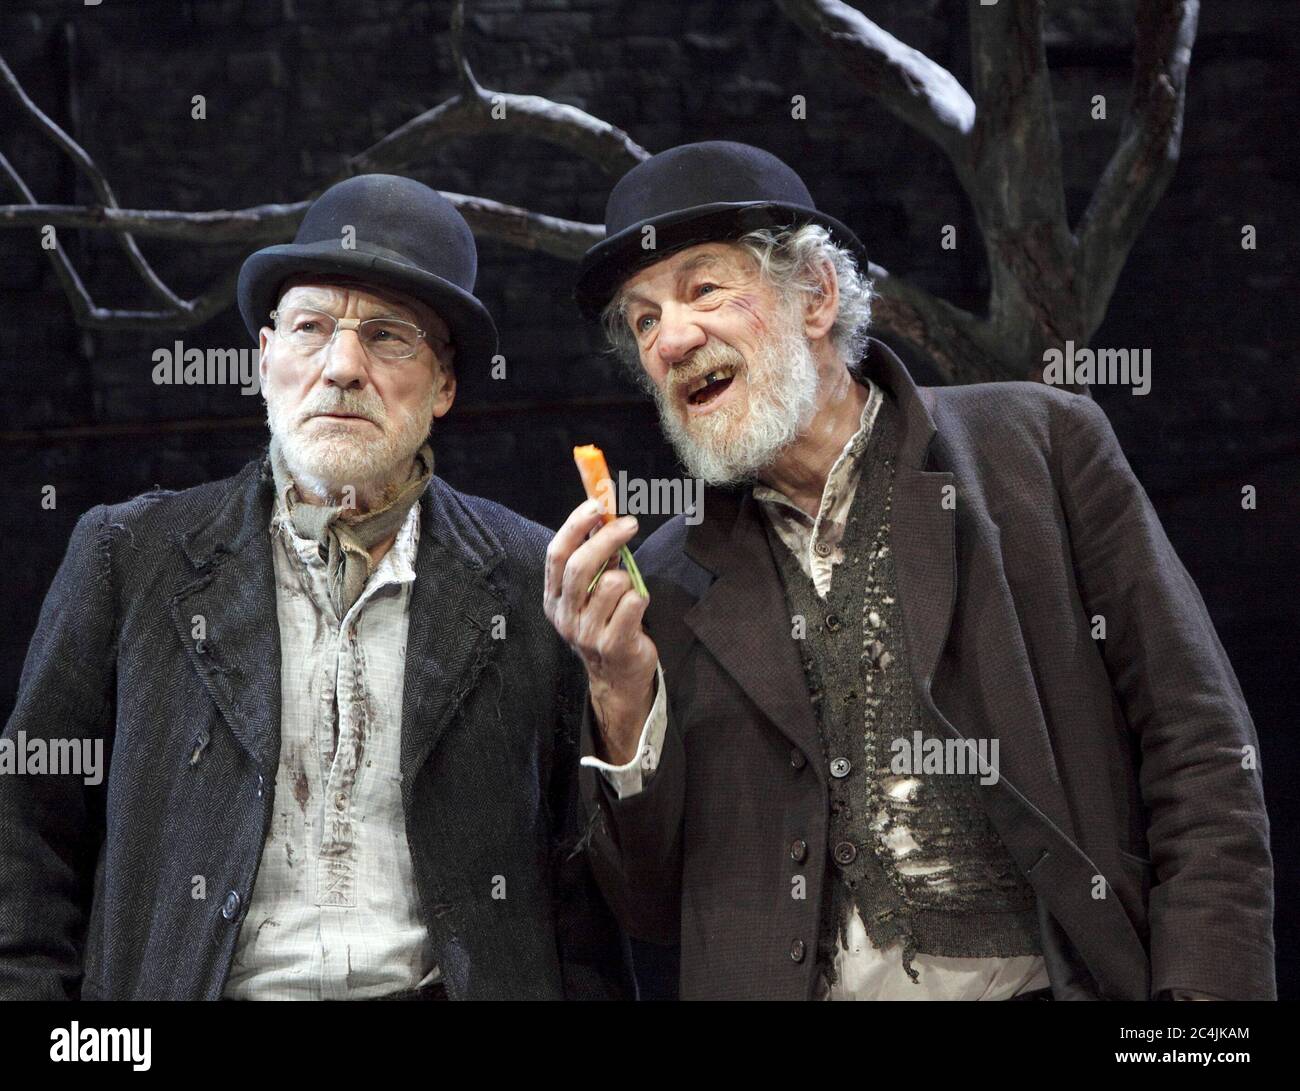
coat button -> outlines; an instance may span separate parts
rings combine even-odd
[[[807,854],[807,843],[801,839],[795,839],[790,846],[790,855],[793,860],[798,863],[802,863],[806,858]]]
[[[790,755],[790,763],[793,768],[797,770],[804,768],[807,759],[801,750],[797,748],[792,748]]]
[[[225,897],[222,909],[222,915],[227,921],[232,921],[238,916],[240,907],[240,896],[235,890],[229,890]]]
[[[826,557],[830,555],[832,551],[831,545],[824,541],[818,541],[814,546],[814,552],[820,557]]]
[[[828,631],[833,632],[837,632],[841,627],[841,622],[837,614],[829,614],[825,620],[825,626]]]
[[[795,939],[791,942],[789,952],[792,962],[799,963],[803,961],[805,953],[805,943],[800,939]]]
[[[842,778],[848,775],[852,767],[850,761],[846,758],[841,757],[832,760],[830,764],[830,771],[833,777],[838,778]]]
[[[259,773],[258,779],[257,794],[258,798],[262,798],[264,794],[264,777]]]
[[[833,855],[836,863],[842,866],[846,866],[852,864],[856,858],[858,850],[856,846],[850,842],[845,841],[835,844],[833,851]]]

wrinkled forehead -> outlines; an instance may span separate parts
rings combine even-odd
[[[390,312],[411,319],[423,328],[435,333],[447,333],[447,326],[438,313],[422,301],[396,290],[367,282],[357,278],[319,274],[304,274],[288,278],[279,288],[279,299],[281,304],[289,302],[295,305],[330,307],[340,303],[345,292],[352,292],[365,298],[373,304],[372,310],[378,313]]]
[[[740,275],[752,275],[758,266],[751,253],[740,242],[725,240],[695,244],[674,252],[655,262],[637,270],[621,283],[613,299],[612,306],[619,311],[636,300],[649,300],[652,295],[670,289],[680,281],[697,274]]]

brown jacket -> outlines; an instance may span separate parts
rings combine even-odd
[[[952,737],[999,739],[999,781],[981,792],[992,821],[1037,894],[1045,958],[1056,998],[1148,999],[1178,987],[1229,999],[1274,999],[1272,864],[1253,722],[1199,594],[1170,544],[1100,408],[1088,398],[1025,382],[918,389],[893,351],[872,338],[861,367],[896,398],[903,413],[891,537],[915,684],[923,705]],[[808,998],[812,993],[819,908],[829,852],[827,772],[778,573],[750,490],[706,490],[702,523],[689,528],[680,516],[658,529],[636,554],[652,594],[645,623],[658,648],[668,689],[669,725],[659,765],[643,793],[621,801],[595,771],[582,770],[598,881],[630,936],[680,946],[682,998]],[[806,899],[790,897],[795,873],[806,875]],[[790,856],[795,839],[813,849],[801,865]],[[1090,635],[1097,615],[1105,618],[1106,640]],[[947,485],[955,486],[956,508],[941,502]],[[593,753],[589,712],[582,752]]]

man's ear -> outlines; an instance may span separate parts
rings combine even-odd
[[[438,370],[434,380],[437,388],[433,412],[434,419],[444,416],[451,408],[454,402],[457,389],[457,381],[454,366],[454,347],[448,347],[446,361],[439,359],[437,364]]]
[[[823,260],[816,269],[816,281],[820,291],[807,294],[803,315],[806,334],[810,340],[818,340],[827,336],[832,328],[839,309],[838,279],[834,267],[829,260]]]
[[[259,332],[259,384],[260,392],[265,399],[266,393],[266,385],[268,369],[267,356],[267,349],[272,331],[270,327],[262,327]]]

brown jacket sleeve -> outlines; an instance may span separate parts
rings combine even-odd
[[[1105,618],[1104,660],[1127,723],[1141,746],[1140,787],[1149,818],[1147,836],[1155,877],[1150,896],[1152,995],[1167,989],[1189,989],[1228,999],[1275,999],[1272,865],[1256,732],[1236,678],[1197,589],[1168,540],[1147,495],[1135,477],[1102,410],[1091,399],[1071,398],[1073,419],[1059,451],[1060,488],[1080,594],[1089,618]]]
[[[671,699],[667,701],[668,721],[658,765],[642,791],[621,801],[600,771],[586,766],[581,769],[582,797],[589,831],[592,866],[597,882],[625,932],[631,937],[665,945],[678,944],[680,936],[681,860],[683,804],[685,782],[684,753]],[[588,700],[583,713],[581,755],[594,755],[595,717]]]

